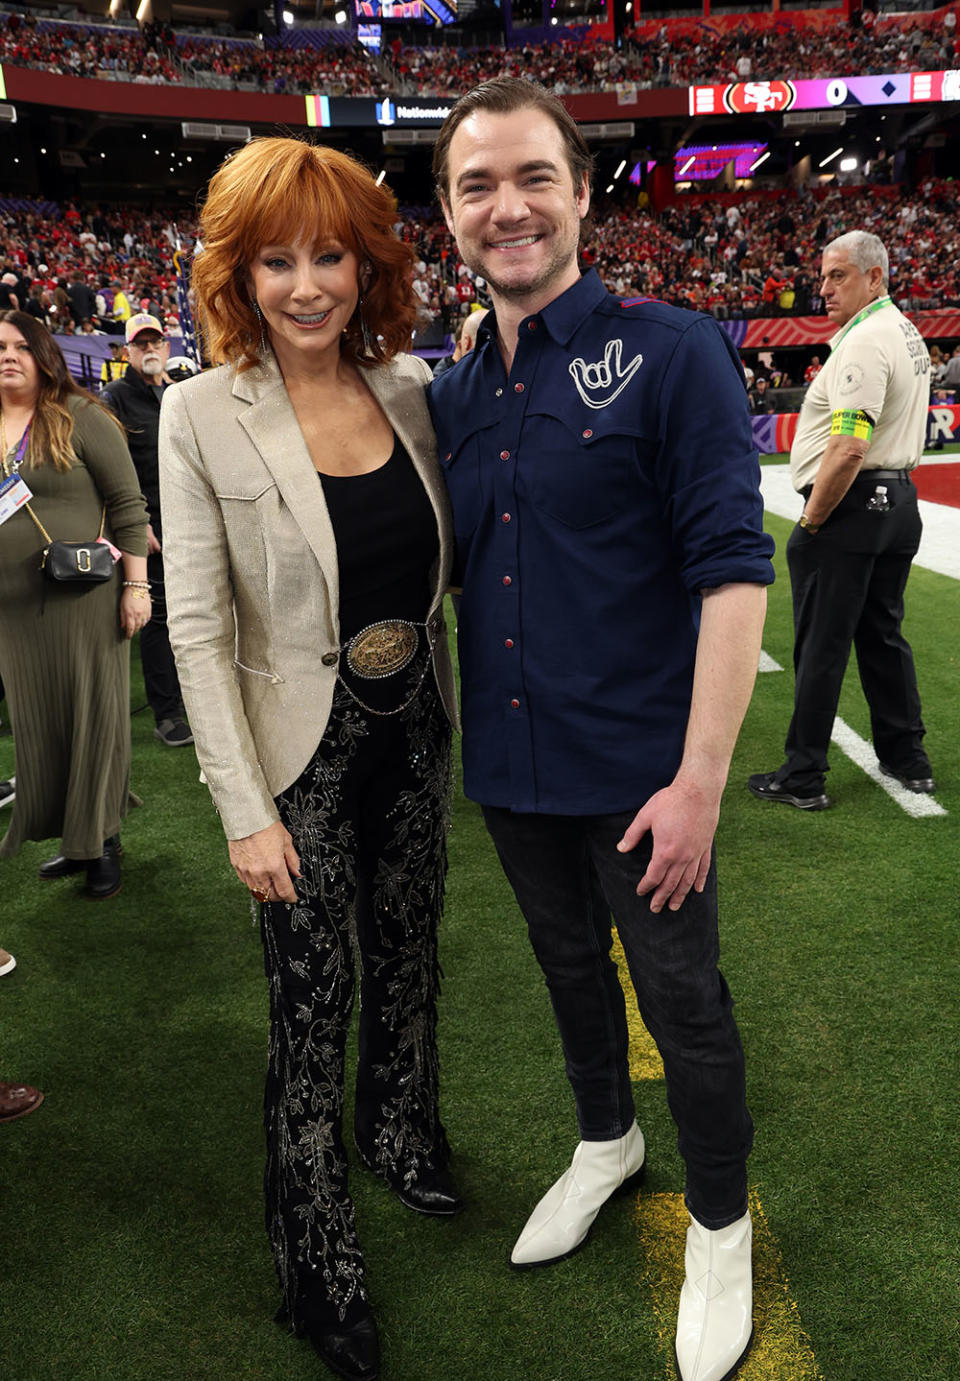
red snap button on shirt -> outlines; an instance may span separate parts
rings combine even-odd
[[[519,382],[514,385],[514,391],[517,393],[522,393],[525,387],[522,382]]]
[[[511,515],[508,513],[503,513],[501,519],[503,523],[509,523],[511,520]]]
[[[593,433],[592,429],[588,428],[583,430],[582,434],[583,438],[587,439],[592,437]]]
[[[504,576],[501,583],[505,586],[510,586],[512,583],[512,579],[508,576]]]
[[[503,450],[500,454],[500,459],[505,461],[510,458],[510,454],[509,450]]]
[[[508,649],[512,649],[514,646],[514,639],[507,638],[504,645]]]
[[[537,321],[529,321],[528,324],[528,330],[533,331],[537,329]]]
[[[518,699],[512,699],[510,703],[512,708],[517,709],[520,703]]]

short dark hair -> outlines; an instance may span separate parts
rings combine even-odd
[[[559,99],[538,82],[512,77],[498,77],[482,83],[457,100],[443,124],[434,148],[433,173],[440,198],[449,204],[449,151],[453,136],[463,121],[477,110],[503,115],[529,108],[541,111],[551,118],[560,132],[576,193],[585,179],[590,190],[593,184],[593,158],[576,122]]]

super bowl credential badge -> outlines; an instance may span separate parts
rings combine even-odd
[[[14,474],[0,482],[0,524],[4,523],[11,517],[32,498],[32,492],[19,474]]]

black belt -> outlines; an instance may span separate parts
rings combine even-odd
[[[882,480],[907,480],[912,472],[910,469],[884,469],[861,470],[854,478],[853,485],[859,481],[878,482]],[[810,484],[802,488],[798,491],[805,500],[809,499],[814,486]]]
[[[878,480],[889,479],[906,479],[912,471],[909,469],[869,469],[860,470],[855,478],[856,479]]]

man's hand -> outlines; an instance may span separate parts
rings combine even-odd
[[[154,532],[152,527],[148,522],[146,530],[148,555],[158,554],[162,553],[162,547]]]
[[[702,894],[710,866],[713,840],[719,816],[719,795],[684,781],[678,776],[671,785],[654,794],[638,813],[617,846],[620,853],[632,850],[648,831],[652,831],[653,843],[651,861],[637,888],[637,894],[642,896],[652,892],[650,911],[657,914],[667,905],[671,911],[679,910],[691,889]]]
[[[259,899],[295,903],[298,898],[292,880],[301,876],[299,859],[290,834],[279,820],[264,829],[244,838],[228,841],[230,859],[239,879],[251,892],[261,894]]]

